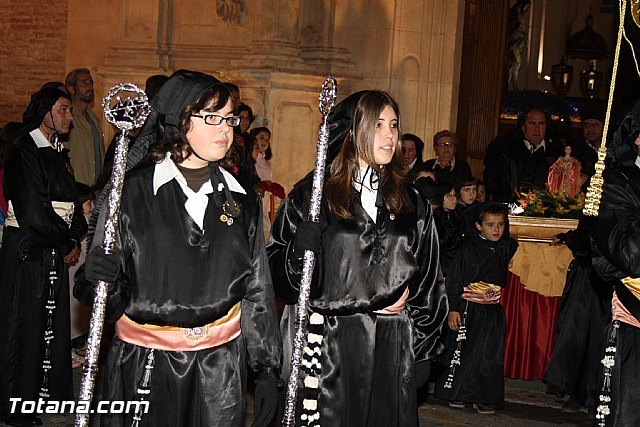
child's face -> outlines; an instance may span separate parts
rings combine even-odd
[[[477,191],[476,201],[481,202],[481,203],[486,201],[486,194],[485,185],[479,185]]]
[[[498,241],[502,236],[504,232],[505,228],[505,218],[503,214],[488,214],[483,217],[482,223],[475,223],[476,227],[480,233],[483,237],[490,241]]]
[[[459,201],[465,205],[471,204],[476,200],[477,192],[477,185],[473,184],[473,185],[464,186],[460,188]]]
[[[93,212],[95,206],[93,200],[88,200],[84,202],[82,206],[84,215],[85,214],[89,214]]]
[[[452,188],[452,190],[444,195],[443,200],[442,206],[445,211],[452,211],[456,208],[457,200],[458,200],[456,192]]]

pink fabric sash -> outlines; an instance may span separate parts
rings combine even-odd
[[[377,314],[390,315],[396,314],[400,312],[405,308],[405,304],[409,294],[408,288],[406,288],[400,298],[393,304],[381,310],[373,311]]]
[[[183,328],[168,326],[159,326],[146,324],[142,325],[135,322],[124,315],[116,322],[116,334],[123,341],[143,347],[167,351],[195,351],[212,348],[229,342],[240,335],[240,305],[238,302],[227,315],[207,325],[193,328]]]
[[[612,300],[612,316],[614,320],[618,320],[625,323],[640,329],[640,323],[626,308],[620,301],[617,296],[615,292],[614,292]]]
[[[462,298],[468,301],[480,304],[495,304],[499,303],[501,294],[501,289],[499,286],[482,282],[478,282],[476,283],[472,283],[465,287],[461,298]]]

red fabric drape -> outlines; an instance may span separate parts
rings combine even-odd
[[[561,297],[546,297],[539,294],[525,289],[518,276],[509,272],[507,287],[502,291],[501,302],[506,314],[505,365],[505,377],[529,380],[538,380],[542,379],[546,371],[553,349],[555,337],[555,328],[557,316],[560,306]]]

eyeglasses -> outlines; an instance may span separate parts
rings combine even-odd
[[[436,144],[436,147],[439,148],[450,148],[455,147],[455,143],[451,142],[443,142],[445,143],[440,143]]]
[[[224,120],[230,127],[234,127],[239,125],[240,121],[240,117],[236,116],[227,116],[227,117],[215,114],[200,115],[192,114],[191,117],[200,118],[204,120],[205,124],[215,126],[221,125]]]

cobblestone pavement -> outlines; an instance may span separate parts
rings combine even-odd
[[[544,393],[544,384],[539,381],[527,381],[506,379],[505,402],[505,409],[497,411],[495,415],[480,415],[469,405],[464,409],[453,409],[448,407],[448,402],[436,398],[430,393],[422,397],[423,403],[419,406],[420,427],[435,426],[507,426],[511,427],[528,426],[589,426],[593,424],[592,419],[584,410],[577,413],[566,413],[560,409],[564,401]],[[71,415],[44,415],[42,419],[45,426],[72,426],[75,418]],[[74,369],[74,385],[77,393],[82,373],[80,369]],[[252,404],[250,395],[247,411],[246,426],[251,424]],[[99,416],[93,416],[91,420],[91,426],[99,426]],[[96,391],[102,388],[98,377]]]

